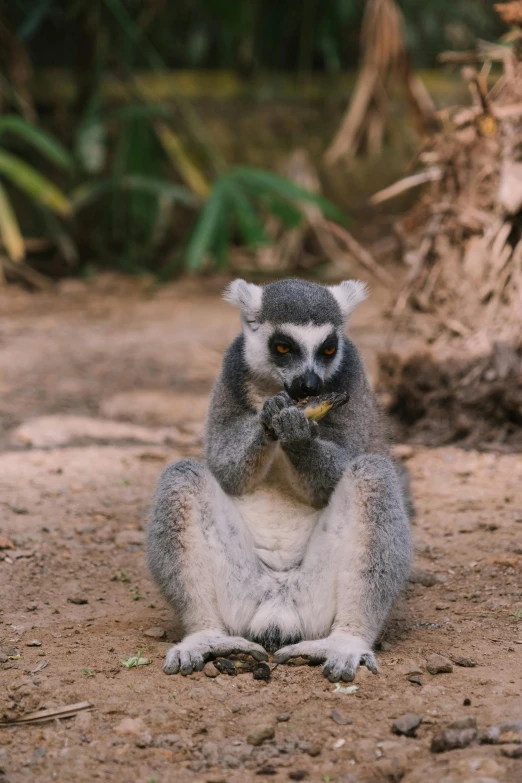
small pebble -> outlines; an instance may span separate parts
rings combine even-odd
[[[237,669],[233,660],[228,659],[224,658],[219,658],[214,661],[215,666],[219,672],[233,676],[237,676]]]
[[[352,723],[351,719],[347,718],[337,711],[338,710],[333,709],[330,714],[332,719],[339,725],[348,725]]]
[[[426,666],[427,671],[431,674],[434,675],[442,673],[449,673],[453,671],[453,666],[451,661],[447,658],[441,655],[433,654],[427,659]]]
[[[144,635],[151,638],[162,639],[166,636],[166,630],[160,627],[151,627],[144,632]]]
[[[82,596],[76,596],[74,597],[70,597],[66,600],[71,603],[77,605],[83,605],[88,604],[88,599]]]
[[[146,748],[151,747],[153,743],[153,739],[151,734],[147,731],[140,733],[135,743],[136,747],[141,748]]]
[[[476,659],[459,656],[452,658],[453,662],[457,666],[470,668],[478,666]]]
[[[467,697],[463,700],[463,706],[471,706],[471,699]]]
[[[309,771],[300,769],[296,770],[290,771],[288,776],[290,780],[299,781],[304,780],[309,777]]]
[[[414,450],[411,445],[403,444],[398,444],[393,447],[393,456],[398,459],[406,461],[407,460],[414,456]]]
[[[408,713],[402,716],[401,716],[394,721],[392,725],[392,732],[395,734],[402,735],[414,738],[416,730],[422,721],[422,717],[413,713]]]
[[[420,569],[416,568],[411,571],[409,578],[409,583],[420,584],[426,587],[432,587],[440,581],[436,575],[430,572]]]
[[[291,717],[291,713],[281,713],[276,716],[277,723],[278,722],[285,722],[289,721]]]
[[[275,730],[273,726],[267,726],[262,726],[256,729],[247,736],[247,740],[248,744],[255,746],[262,745],[264,741],[274,738],[275,734]]]
[[[380,650],[384,652],[387,652],[392,650],[392,644],[386,641],[381,641],[379,645]]]
[[[269,665],[263,662],[260,662],[255,665],[253,669],[253,680],[261,680],[267,682],[269,681],[271,675],[271,671]]]
[[[472,728],[473,729],[477,729],[477,719],[472,716],[465,716],[460,718],[456,719],[447,725],[447,729],[454,729],[459,730]]]
[[[419,686],[423,686],[422,679],[417,675],[410,675],[405,678],[411,683]]]
[[[277,770],[273,765],[267,764],[262,767],[256,771],[255,775],[265,775],[270,776],[275,775],[277,774]]]
[[[522,744],[508,744],[501,747],[500,751],[503,756],[514,759],[522,758]]]
[[[204,673],[207,677],[211,678],[215,678],[219,676],[219,672],[218,670],[212,662],[208,662],[205,666],[204,669]]]
[[[42,644],[43,643],[39,640],[32,640],[26,643],[27,648],[28,647],[40,647]]]
[[[346,740],[344,738],[340,738],[333,743],[333,749],[339,749],[345,745],[346,744]]]
[[[464,748],[470,745],[476,739],[477,735],[476,729],[470,728],[461,730],[453,729],[445,730],[434,736],[431,743],[431,752],[436,753],[445,752],[451,750]]]

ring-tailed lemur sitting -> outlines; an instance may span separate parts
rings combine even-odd
[[[229,348],[211,398],[206,435],[206,462],[184,460],[168,466],[161,476],[153,504],[148,532],[148,561],[151,572],[182,623],[186,636],[167,652],[164,672],[189,674],[202,668],[207,658],[245,651],[258,660],[267,659],[265,648],[275,650],[274,661],[283,663],[298,655],[324,664],[324,673],[331,681],[352,680],[361,662],[375,673],[377,666],[372,647],[409,572],[411,555],[410,531],[403,490],[388,450],[380,416],[357,349],[344,335],[344,325],[355,307],[367,296],[364,284],[353,280],[329,287],[298,280],[286,280],[261,286],[235,280],[224,297],[241,309],[242,331]],[[342,390],[349,393],[349,401],[318,422],[310,422],[294,401],[306,396]]]

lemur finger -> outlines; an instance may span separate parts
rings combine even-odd
[[[337,657],[333,658],[329,658],[326,662],[323,668],[323,674],[328,678],[330,682],[338,682],[343,674],[346,663],[345,659]]]
[[[273,658],[274,662],[279,663],[285,663],[289,660],[294,657],[299,657],[298,645],[289,645],[280,649],[274,653]]]
[[[168,650],[163,668],[164,673],[169,674],[175,674],[179,672],[180,666],[180,658],[179,651],[177,647],[173,647],[169,650]]]
[[[378,666],[374,653],[370,652],[365,654],[361,658],[361,662],[366,666],[368,670],[374,674],[378,674]]]
[[[180,673],[185,676],[193,673],[194,668],[190,651],[186,650],[182,650],[180,653]]]

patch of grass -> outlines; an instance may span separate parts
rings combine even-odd
[[[94,677],[96,673],[94,670],[84,667],[82,669],[82,673],[87,677]]]
[[[136,601],[140,599],[141,595],[140,590],[138,586],[130,587],[130,591],[132,595],[132,599]]]
[[[517,621],[519,621],[522,617],[522,610],[518,609],[508,615],[513,618]]]
[[[149,665],[151,663],[151,659],[142,657],[142,652],[138,651],[136,655],[125,658],[120,659],[121,665],[128,669],[135,668],[139,666],[145,665]]]

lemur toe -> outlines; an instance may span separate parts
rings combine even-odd
[[[169,675],[173,674],[177,674],[180,670],[180,654],[178,648],[172,647],[167,653],[165,663],[163,667],[164,673]]]
[[[378,674],[378,665],[374,653],[370,652],[365,654],[361,658],[361,662],[365,665],[368,670],[374,674]]]

